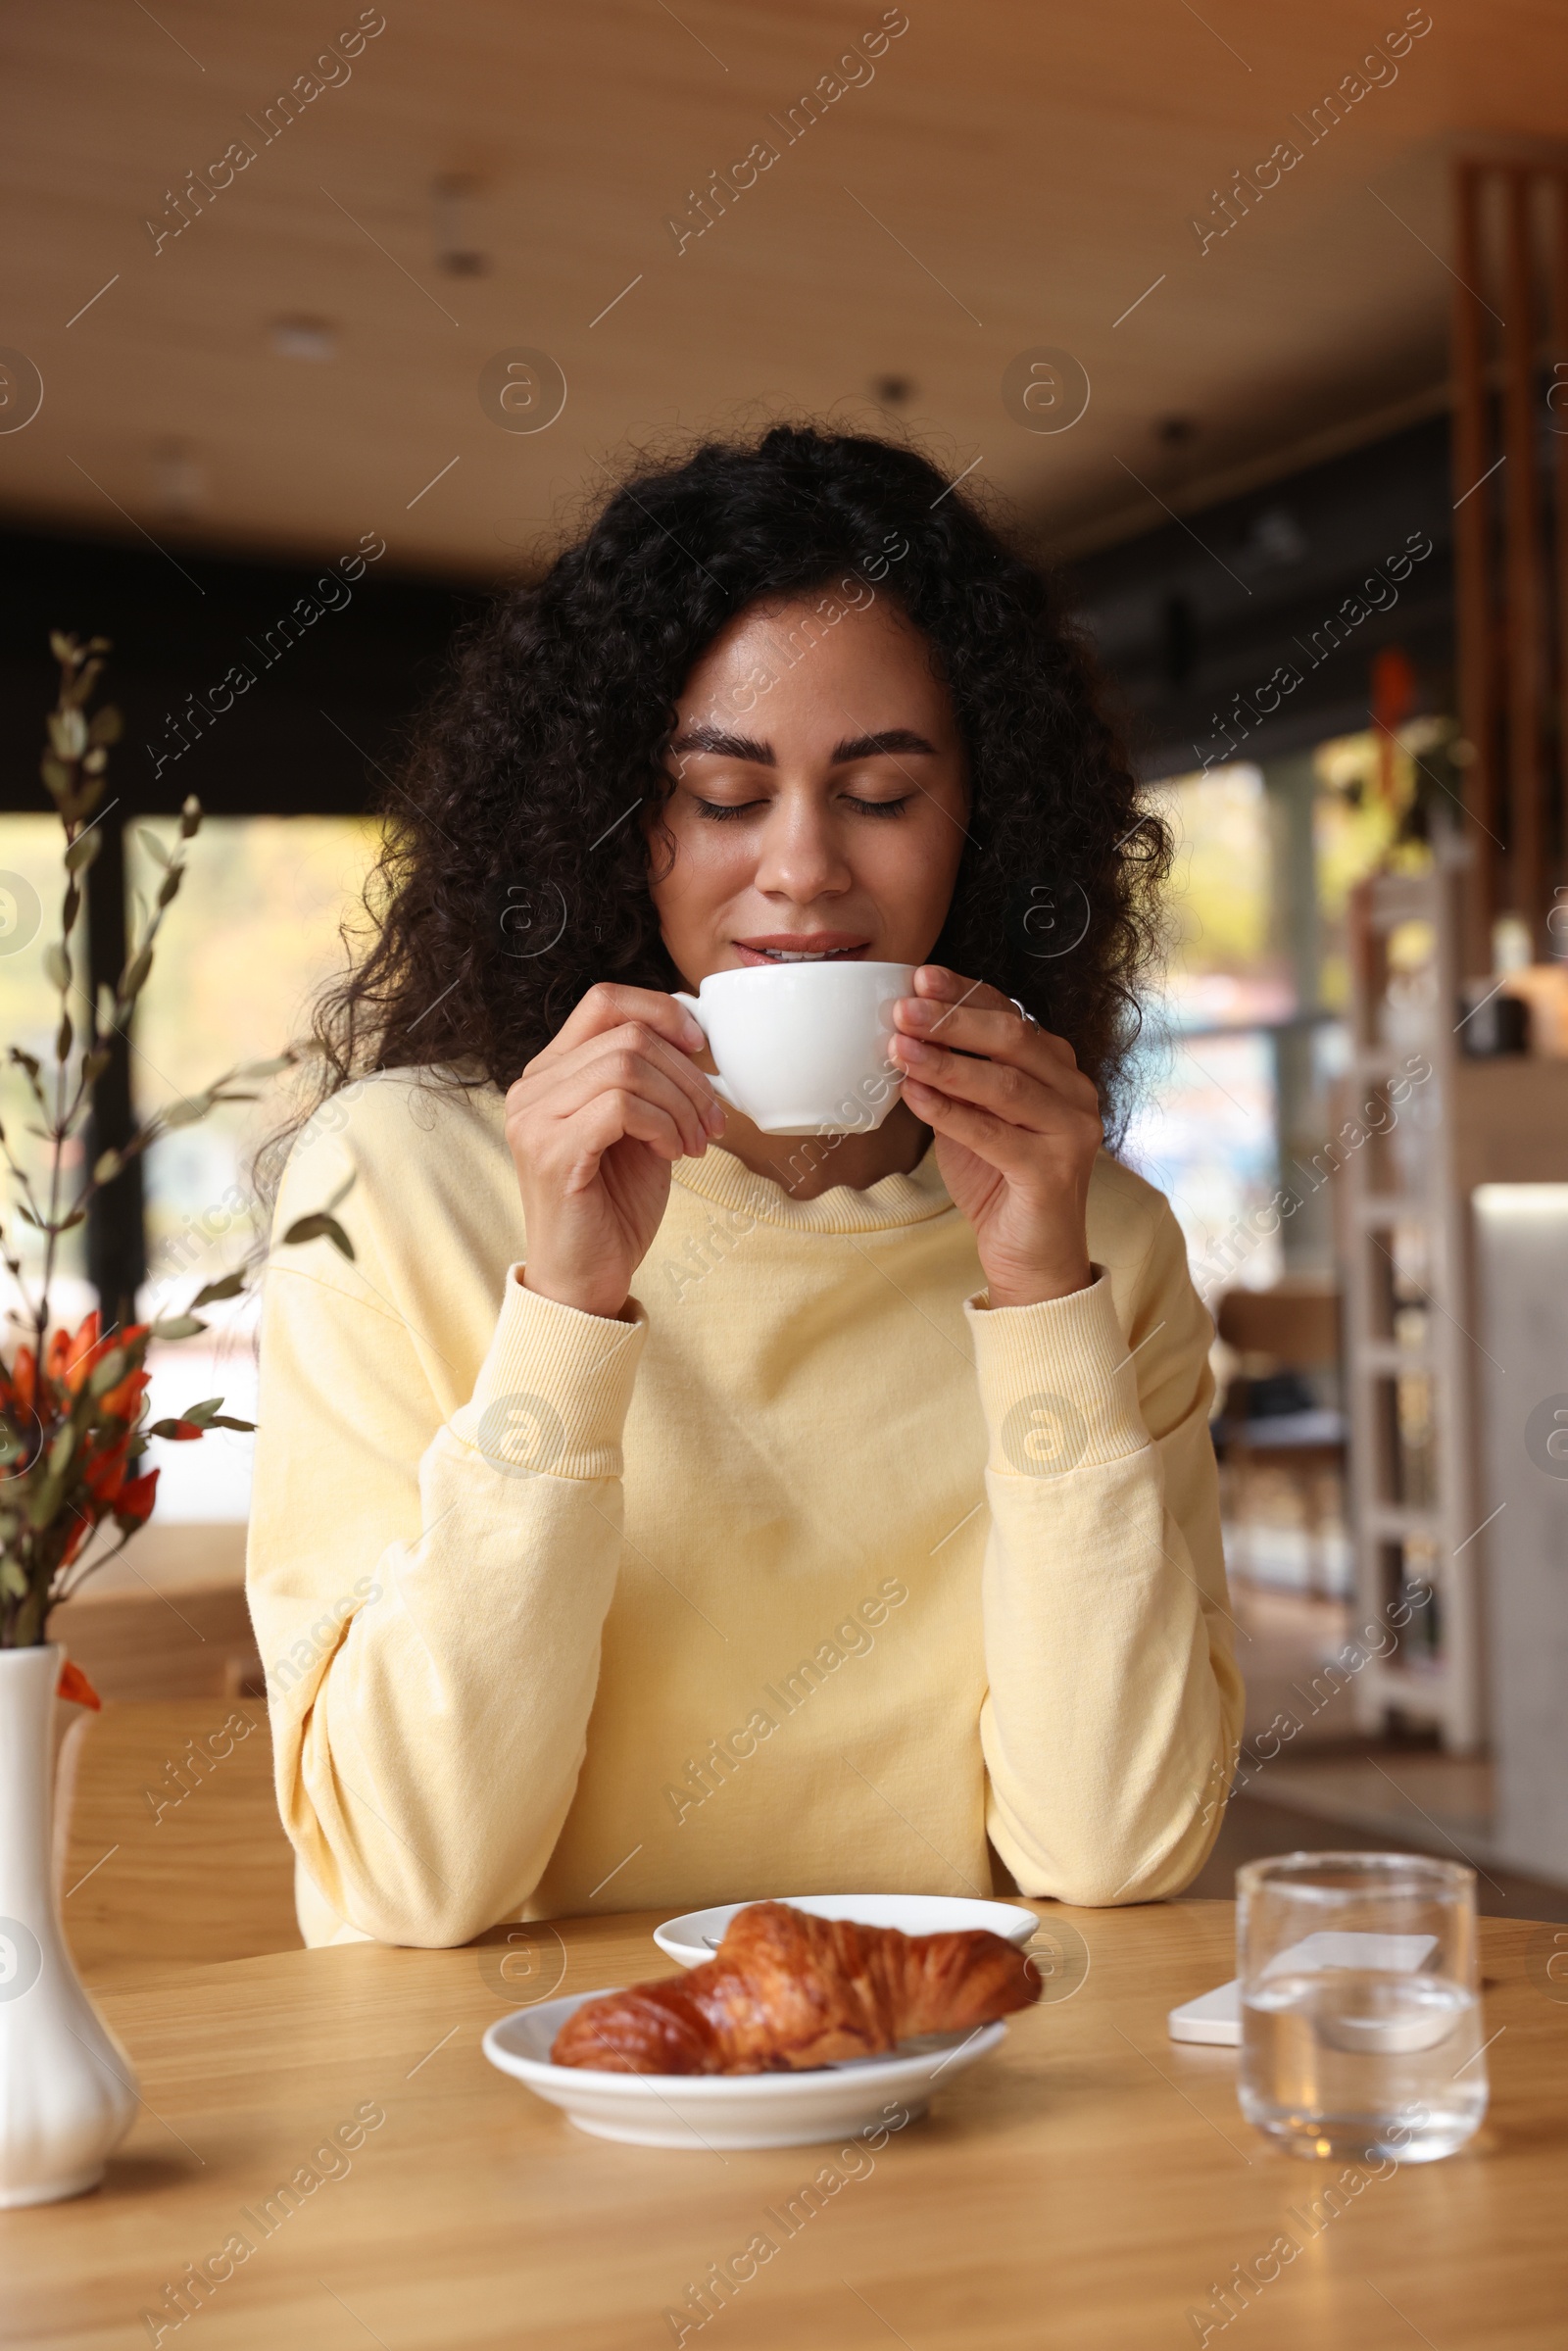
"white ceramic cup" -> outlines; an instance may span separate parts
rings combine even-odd
[[[723,1101],[771,1135],[814,1135],[876,1131],[898,1100],[905,1073],[889,1056],[895,1002],[913,993],[913,964],[846,960],[744,967],[709,974],[696,997],[678,991],[674,999],[694,1015],[707,1037],[719,1073],[711,1081]]]

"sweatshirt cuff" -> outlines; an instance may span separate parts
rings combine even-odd
[[[498,1322],[469,1401],[452,1416],[450,1427],[461,1441],[483,1455],[500,1474],[515,1477],[542,1474],[584,1482],[622,1476],[621,1438],[649,1324],[646,1309],[633,1298],[630,1321],[594,1316],[525,1289],[521,1264],[509,1267]]]
[[[1092,1286],[1065,1298],[1010,1308],[990,1308],[985,1291],[965,1300],[982,1405],[990,1435],[988,1470],[1005,1476],[1054,1477],[1084,1466],[1102,1466],[1140,1450],[1150,1442],[1138,1396],[1136,1366],[1115,1313],[1108,1275],[1097,1267]]]

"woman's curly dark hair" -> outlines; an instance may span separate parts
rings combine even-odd
[[[1070,1042],[1113,1118],[1123,1061],[1139,1023],[1135,984],[1156,942],[1155,896],[1171,855],[1165,826],[1142,806],[1121,746],[1100,711],[1095,666],[1054,585],[1007,547],[980,511],[911,448],[809,425],[775,425],[756,441],[707,441],[685,456],[633,469],[537,581],[511,589],[457,637],[445,681],[413,728],[400,780],[383,805],[386,844],[369,888],[373,942],[315,1010],[314,1043],[324,1059],[321,1096],[373,1069],[436,1065],[506,1089],[602,977],[662,991],[683,985],[663,946],[649,889],[643,822],[672,788],[663,761],[684,678],[718,632],[757,600],[823,591],[852,573],[892,598],[929,640],[952,696],[967,759],[973,808],[950,909],[930,958],[995,984]]]

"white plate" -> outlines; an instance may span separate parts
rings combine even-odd
[[[548,2060],[557,2033],[579,2004],[604,1994],[593,1992],[558,1998],[509,2015],[488,2027],[481,2045],[490,2062],[562,2110],[578,2129],[600,2137],[635,2144],[691,2151],[759,2149],[816,2143],[863,2132],[897,2131],[925,2112],[932,2095],[999,2043],[1006,2030],[1000,2021],[966,2033],[922,2036],[892,2054],[804,2071],[735,2076],[646,2076],[554,2065]]]
[[[1017,1906],[991,1900],[909,1895],[846,1894],[838,1895],[777,1897],[794,1908],[823,1919],[848,1920],[870,1927],[895,1928],[908,1935],[983,1930],[993,1932],[1022,1947],[1041,1924],[1034,1913]],[[662,1950],[682,1965],[690,1968],[712,1957],[732,1918],[749,1904],[733,1903],[682,1915],[657,1928],[653,1938]]]

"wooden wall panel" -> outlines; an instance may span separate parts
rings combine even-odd
[[[1548,930],[1568,854],[1568,759],[1562,711],[1568,691],[1568,168],[1466,158],[1455,166],[1455,286],[1453,316],[1455,559],[1460,711],[1474,753],[1468,772],[1467,815],[1471,852],[1465,957],[1472,973],[1490,969],[1492,921],[1506,912],[1527,920],[1538,958],[1558,944]]]

